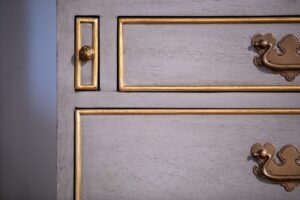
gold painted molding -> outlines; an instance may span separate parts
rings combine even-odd
[[[270,109],[266,108],[256,109],[248,108],[250,109],[238,109],[240,108],[232,109],[208,109],[202,108],[180,109],[127,109],[125,108],[115,109],[81,108],[76,108],[75,111],[75,165],[75,177],[74,184],[75,196],[75,200],[81,200],[81,176],[82,172],[81,163],[82,158],[81,151],[81,116],[88,115],[300,115],[300,108],[278,109]]]
[[[300,17],[119,17],[118,20],[118,91],[131,92],[141,92],[145,91],[154,92],[192,92],[225,91],[266,91],[300,91],[300,85],[130,85],[126,84],[125,79],[124,52],[124,32],[123,27],[127,24],[249,24],[280,23],[300,23]]]
[[[99,74],[98,76],[99,68],[99,49],[98,45],[99,41],[98,36],[99,38],[99,18],[97,17],[76,17],[75,20],[75,50],[74,55],[75,63],[74,61],[75,69],[75,74],[74,83],[75,91],[95,90],[99,90]],[[81,82],[81,67],[82,67],[81,63],[83,59],[80,55],[84,49],[82,49],[81,39],[82,39],[81,26],[82,23],[88,23],[92,24],[92,45],[91,49],[89,53],[92,52],[93,55],[86,55],[90,57],[91,58],[84,60],[87,61],[92,62],[92,79],[91,84],[84,84],[84,86]]]

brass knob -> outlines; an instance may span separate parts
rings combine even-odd
[[[268,155],[268,153],[266,149],[262,149],[258,151],[257,154],[253,154],[256,156],[261,159],[263,159],[267,157]]]
[[[90,46],[83,46],[79,51],[79,57],[81,61],[88,61],[94,58],[95,53],[94,49]]]
[[[254,43],[254,47],[255,46],[259,48],[264,49],[267,47],[268,47],[269,43],[265,40],[261,40],[258,42]]]

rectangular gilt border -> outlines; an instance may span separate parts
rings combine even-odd
[[[119,17],[118,20],[118,91],[131,92],[191,92],[224,91],[240,91],[238,92],[247,91],[265,91],[263,92],[272,91],[300,91],[300,85],[130,85],[126,84],[125,79],[124,52],[124,32],[123,27],[127,24],[251,24],[260,23],[258,24],[267,23],[300,23],[300,17],[296,16],[284,16],[280,17]]]
[[[75,19],[75,50],[74,54],[75,62],[75,72],[74,83],[75,91],[92,91],[99,90],[99,74],[98,76],[99,70],[99,17],[90,17],[76,16]],[[82,37],[81,24],[83,23],[87,23],[92,24],[92,47],[94,50],[94,56],[91,61],[92,63],[92,80],[90,84],[82,84],[81,79],[81,69],[82,65],[79,56],[80,49],[82,48],[82,42],[81,44]]]
[[[251,109],[253,108],[245,109],[241,109],[237,108],[233,109],[202,109],[200,108],[190,109],[131,109],[123,108],[125,109],[102,109],[98,108],[92,109],[80,108],[76,108],[75,111],[75,165],[74,190],[75,200],[81,200],[81,162],[82,158],[81,151],[81,116],[88,115],[300,115],[300,108],[292,108],[284,109],[286,108],[274,109],[265,108],[257,109]]]

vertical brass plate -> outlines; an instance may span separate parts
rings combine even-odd
[[[228,109],[96,109],[90,109],[76,108],[75,111],[75,164],[75,177],[74,184],[75,200],[81,200],[81,169],[82,171],[81,164],[82,159],[81,146],[81,116],[86,115],[300,115],[300,108],[290,109]]]
[[[152,92],[156,91],[165,92],[179,92],[216,91],[300,91],[300,85],[130,85],[126,84],[125,77],[124,54],[124,31],[123,29],[124,25],[137,24],[206,24],[261,24],[284,23],[300,23],[300,17],[294,17],[120,17],[118,20],[118,90],[126,92],[139,92],[148,91]],[[249,41],[249,46],[251,43]]]
[[[99,77],[98,73],[99,54],[98,40],[99,32],[99,21],[98,17],[76,17],[75,20],[75,50],[74,54],[75,60],[75,75],[74,86],[76,91],[91,90],[99,90]],[[81,26],[82,23],[88,23],[92,24],[92,47],[94,51],[94,55],[90,62],[92,62],[92,80],[90,84],[85,84],[84,86],[81,82],[81,60],[79,54],[82,47],[81,41],[82,37]]]

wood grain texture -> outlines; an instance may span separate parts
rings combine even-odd
[[[258,141],[266,141],[270,140],[280,148],[282,144],[288,144],[293,143],[299,146],[298,133],[300,116],[255,116],[251,115],[225,116],[189,116],[185,115],[177,116],[106,116],[82,116],[81,132],[82,136],[82,199],[142,199],[191,199],[230,199],[243,200],[258,199],[266,193],[265,200],[277,199],[297,199],[300,191],[296,190],[292,193],[286,193],[280,186],[266,183],[258,180],[253,174],[252,169],[255,164],[249,157],[251,146]]]
[[[213,108],[236,107],[300,107],[300,95],[296,93],[178,93],[116,93],[117,85],[117,16],[227,16],[276,15],[295,15],[299,14],[300,5],[299,1],[291,0],[292,1],[256,0],[249,1],[227,0],[222,1],[198,0],[129,0],[125,1],[109,0],[84,0],[86,1],[57,0],[57,92],[58,127],[57,144],[57,200],[73,200],[74,150],[74,111],[75,107],[146,107],[187,107],[191,108],[195,107],[204,108],[213,107]],[[101,91],[93,92],[74,92],[74,67],[72,57],[74,53],[74,19],[75,15],[100,15],[100,78]],[[277,187],[273,190],[283,192],[281,187]],[[223,157],[229,157],[232,152],[227,152]],[[264,184],[264,187],[273,187],[268,184]],[[87,124],[93,122],[86,119]],[[167,128],[165,123],[160,126]],[[216,182],[212,182],[211,184],[212,188]],[[286,199],[296,199],[292,196]],[[85,133],[92,133],[88,129]],[[208,195],[210,191],[203,191]],[[244,146],[240,150],[244,152]],[[95,118],[96,122],[101,120]],[[245,155],[250,152],[248,150]],[[243,188],[247,188],[246,184]],[[255,199],[262,199],[258,197]]]
[[[87,61],[89,62],[82,62],[81,73],[81,80],[82,84],[84,84],[88,85],[92,84],[92,61]],[[91,46],[92,48],[92,24],[84,23],[81,24],[82,36],[82,46]]]
[[[155,25],[151,24],[145,25],[141,24],[135,25],[124,25],[124,52],[125,84],[128,85],[300,85],[300,79],[296,78],[293,82],[286,81],[284,77],[265,68],[257,68],[253,62],[254,58],[257,54],[251,44],[252,37],[258,33],[274,33],[279,40],[284,36],[288,34],[293,34],[298,35],[300,28],[299,24],[261,24],[198,24],[186,25],[178,24],[174,25],[166,24]]]

